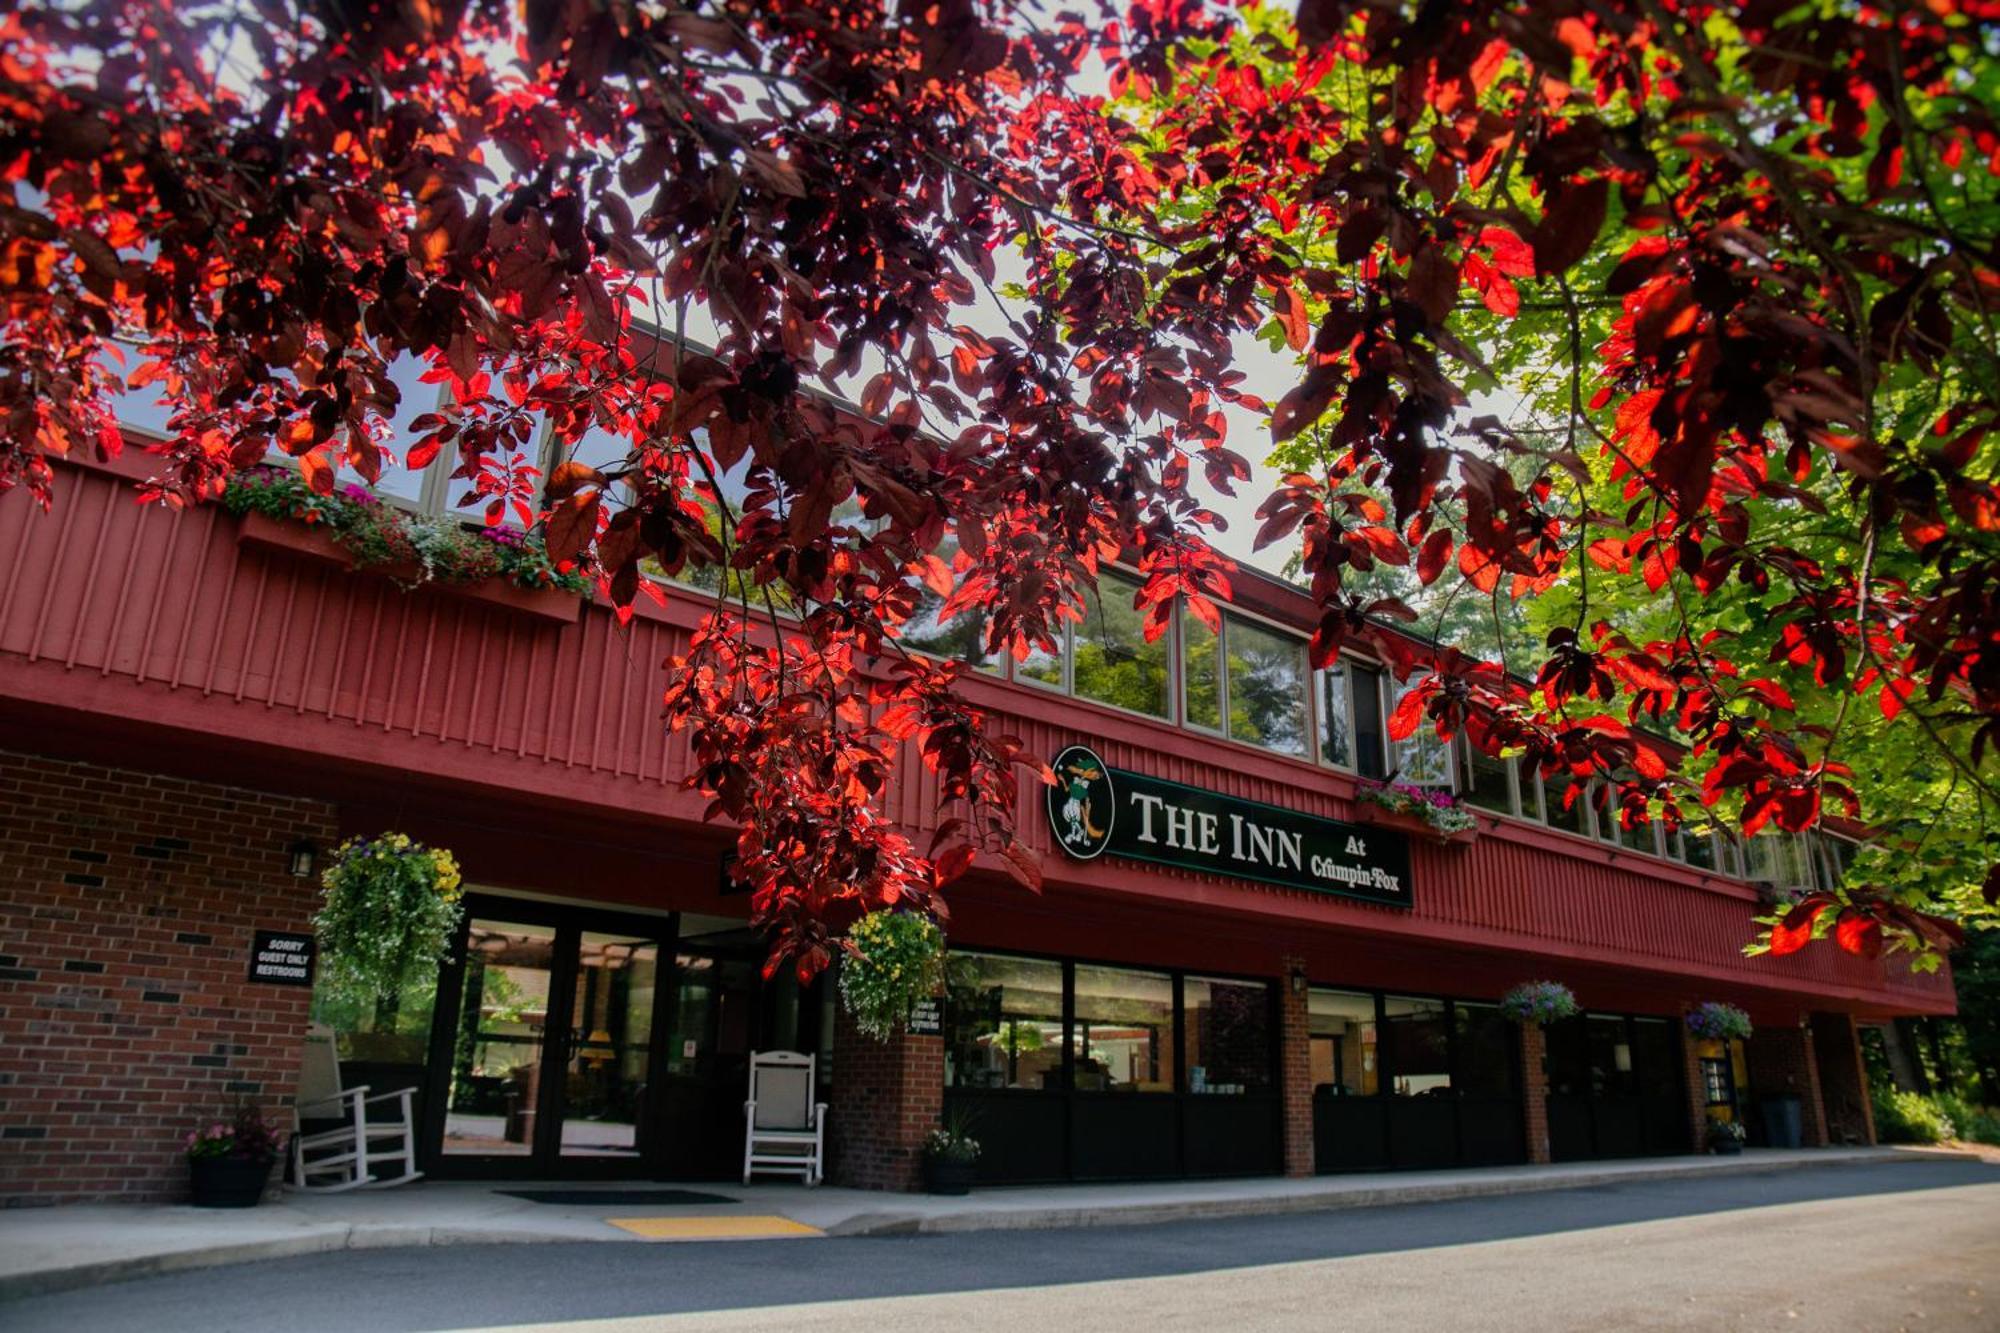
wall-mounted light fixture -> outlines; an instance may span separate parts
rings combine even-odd
[[[308,878],[312,876],[316,865],[318,850],[315,844],[309,839],[301,839],[292,843],[287,852],[289,874],[296,878]]]
[[[1292,991],[1295,995],[1304,995],[1308,988],[1307,976],[1303,968],[1295,965],[1290,972],[1290,979]]]

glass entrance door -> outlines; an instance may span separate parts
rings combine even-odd
[[[637,1160],[648,1155],[653,1126],[647,1115],[654,1011],[658,991],[661,943],[657,938],[585,931],[578,935],[562,1076],[561,1123],[555,1140],[563,1157]]]
[[[452,1007],[432,1048],[430,1140],[442,1175],[627,1175],[658,1161],[657,1110],[651,1088],[662,957],[670,951],[672,927],[534,904],[493,904],[469,917],[457,967],[447,966],[443,991]]]
[[[462,993],[454,1029],[441,1149],[444,1157],[531,1157],[536,1149],[550,1003],[557,964],[557,930],[551,925],[476,918],[469,923],[464,950]]]

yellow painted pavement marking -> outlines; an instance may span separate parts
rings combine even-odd
[[[816,1236],[824,1235],[820,1229],[777,1215],[733,1216],[606,1218],[608,1223],[645,1239],[675,1241],[753,1239]]]

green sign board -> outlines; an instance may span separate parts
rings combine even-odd
[[[1107,766],[1087,746],[1073,745],[1058,753],[1052,765],[1058,782],[1047,791],[1046,810],[1057,845],[1072,859],[1085,861],[1106,855],[1407,908],[1412,902],[1409,840],[1403,835],[1378,828],[1344,823]]]

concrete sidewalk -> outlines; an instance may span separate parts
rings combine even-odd
[[[511,1196],[509,1190],[566,1188],[665,1191],[676,1187],[639,1184],[426,1182],[382,1192],[308,1196],[287,1190],[281,1201],[246,1210],[212,1210],[178,1206],[92,1205],[13,1209],[0,1214],[0,1300],[185,1269],[353,1248],[499,1243],[881,1236],[994,1229],[1133,1225],[1178,1220],[1374,1206],[1603,1186],[1720,1174],[1752,1174],[1842,1163],[1884,1162],[1957,1155],[1943,1150],[1872,1148],[1786,1151],[1750,1150],[1737,1157],[1681,1157],[1612,1162],[1393,1174],[982,1189],[958,1198],[772,1184],[681,1186],[729,1200],[713,1203],[542,1204]]]

